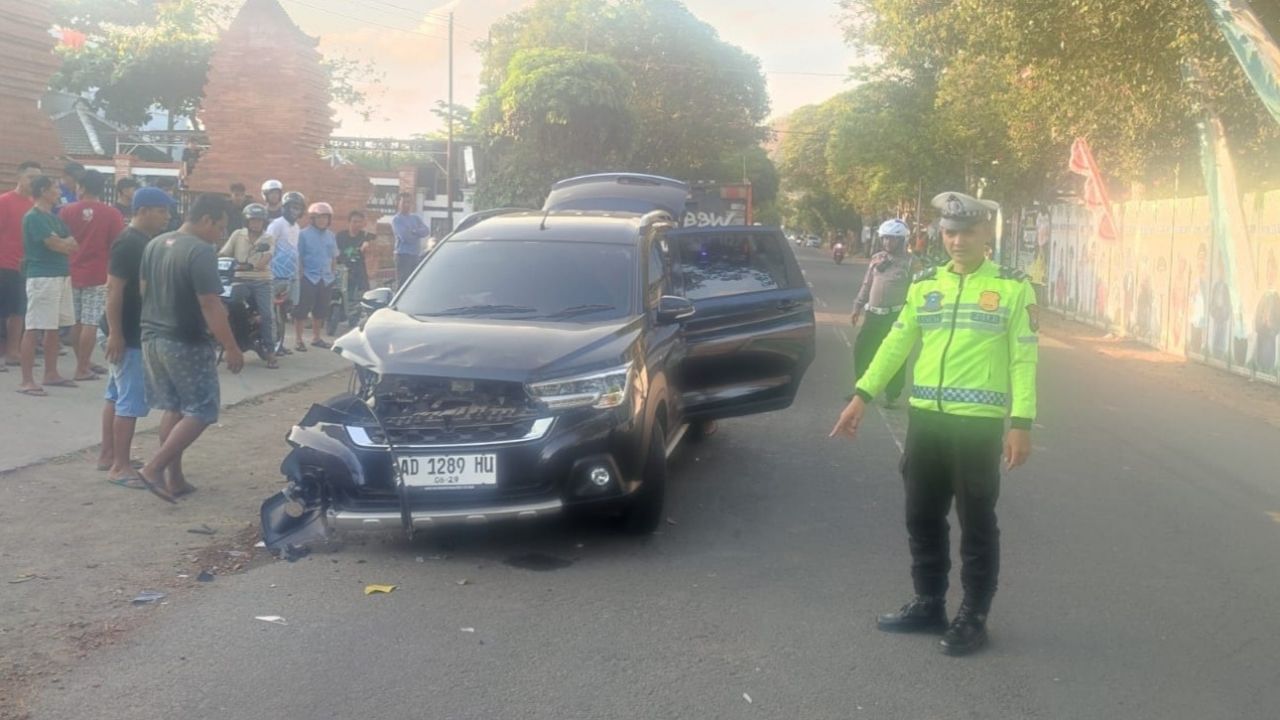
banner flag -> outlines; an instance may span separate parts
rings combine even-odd
[[[1259,97],[1275,119],[1280,123],[1280,47],[1267,31],[1246,0],[1206,0],[1217,23]]]

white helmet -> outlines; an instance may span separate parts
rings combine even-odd
[[[883,237],[895,237],[904,239],[910,236],[910,230],[904,221],[897,219],[891,219],[881,224],[878,229],[878,236]]]
[[[262,184],[261,189],[261,194],[265,200],[265,198],[267,193],[272,190],[277,190],[283,192],[284,187],[281,181],[274,179],[269,179]]]

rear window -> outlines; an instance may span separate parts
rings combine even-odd
[[[595,322],[624,318],[631,314],[637,279],[634,247],[586,242],[449,240],[435,251],[395,301],[395,309],[416,316],[450,316]]]
[[[672,237],[677,255],[685,297],[694,300],[790,288],[784,245],[772,233],[727,232],[723,233],[701,232]]]

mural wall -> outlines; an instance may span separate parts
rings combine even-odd
[[[1069,316],[1139,340],[1160,349],[1276,383],[1280,353],[1280,191],[1244,196],[1242,203],[1248,242],[1233,237],[1231,250],[1215,243],[1208,197],[1157,201],[1134,201],[1114,206],[1120,237],[1115,241],[1100,240],[1094,233],[1095,222],[1086,208],[1076,205],[1059,205],[1023,214],[1017,261],[1041,287],[1042,303]]]

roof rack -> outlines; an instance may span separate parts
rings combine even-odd
[[[521,212],[533,212],[530,208],[507,207],[474,212],[459,222],[450,234],[451,235],[473,227],[483,221],[498,216]]]

